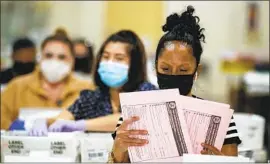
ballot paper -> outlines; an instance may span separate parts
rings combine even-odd
[[[169,90],[146,91],[142,92],[122,93],[120,95],[120,99],[123,117],[124,120],[133,116],[139,116],[140,120],[130,125],[128,129],[143,129],[148,130],[149,134],[148,136],[139,136],[137,138],[148,139],[150,143],[142,147],[129,147],[129,154],[131,162],[181,162],[183,154],[197,154],[202,150],[201,143],[204,142],[221,149],[234,110],[229,109],[229,105],[197,99],[179,95],[179,91],[176,89],[167,89]]]
[[[198,162],[206,162],[204,163],[211,162],[219,163],[230,162],[246,162],[255,163],[248,158],[240,156],[236,157],[228,156],[223,156],[207,155],[191,154],[184,154],[183,157],[183,163]]]
[[[81,153],[81,162],[101,162],[105,163],[108,161],[109,153],[110,152],[111,152],[113,145],[113,140],[111,134],[112,133],[87,133],[82,137],[80,137]]]
[[[46,108],[42,107],[38,108],[39,107],[35,108],[21,108],[19,112],[19,119],[25,121],[25,130],[28,131],[32,128],[36,119],[42,119],[55,117],[59,115],[61,113],[62,109],[60,108]]]
[[[169,89],[171,90],[147,91],[143,92],[121,93],[120,95],[121,107],[124,120],[133,116],[139,116],[140,120],[136,122],[129,126],[129,129],[142,129],[147,130],[149,134],[146,136],[137,136],[138,138],[150,140],[148,144],[142,147],[129,147],[128,149],[129,155],[131,162],[177,162],[181,161],[181,156],[185,153],[193,153],[192,146],[189,135],[183,112],[182,107],[178,100],[179,90]]]
[[[179,95],[179,100],[183,108],[185,118],[188,128],[190,137],[192,144],[194,154],[200,154],[202,148],[201,143],[206,143],[212,145],[221,150],[228,128],[229,124],[230,124],[233,113],[233,111],[228,104],[213,102],[199,99],[195,99],[191,97],[183,96]]]

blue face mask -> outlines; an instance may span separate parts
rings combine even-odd
[[[128,80],[128,75],[129,67],[128,65],[116,62],[112,62],[102,61],[99,65],[98,72],[103,83],[109,87],[116,88],[123,86]]]

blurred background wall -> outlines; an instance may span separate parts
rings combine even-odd
[[[230,1],[226,2],[202,1],[137,1],[129,2],[119,1],[112,1],[108,2],[102,1],[65,1],[7,2],[1,1],[1,61],[7,61],[5,65],[9,65],[8,59],[11,41],[20,35],[30,35],[38,43],[44,39],[44,37],[54,31],[59,26],[64,27],[72,38],[81,37],[85,37],[95,45],[95,52],[104,40],[110,33],[123,28],[129,28],[135,31],[142,37],[147,47],[149,58],[155,53],[155,48],[160,37],[163,34],[161,28],[165,22],[165,18],[173,12],[181,12],[186,6],[190,4],[194,6],[197,14],[201,20],[201,26],[205,28],[206,42],[202,59],[202,63],[206,65],[207,71],[200,78],[196,92],[209,99],[227,102],[228,88],[228,81],[226,76],[219,70],[220,60],[220,55],[226,51],[239,50],[262,51],[257,55],[264,55],[269,58],[269,1],[260,1],[256,2],[259,7],[259,39],[251,43],[247,42],[247,11],[248,1]],[[28,12],[28,16],[20,17],[21,13],[25,13],[30,7],[34,11]],[[21,8],[20,12],[12,12],[12,8]],[[2,14],[9,9],[9,18],[7,13],[3,16]],[[19,18],[11,21],[10,16]],[[32,23],[35,15],[35,20],[36,24]],[[22,8],[22,4],[27,7]],[[6,31],[12,31],[7,34]]]

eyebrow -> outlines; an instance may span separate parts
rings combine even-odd
[[[126,56],[128,55],[124,53],[117,53],[114,55],[121,56],[119,55]],[[105,50],[102,52],[105,53],[109,54],[111,53]]]
[[[46,54],[50,54],[54,56],[67,55],[65,53],[61,53],[47,52],[43,53]]]
[[[191,66],[191,64],[187,62],[183,63],[182,64],[177,66],[178,67],[187,66]],[[171,66],[173,65],[164,61],[162,61],[161,64],[165,64],[169,66]]]
[[[164,61],[162,61],[161,64],[164,64],[169,66],[172,65]]]
[[[125,54],[121,53],[117,53],[114,55],[119,56],[128,56]]]
[[[105,50],[102,52],[105,53],[109,54],[110,53]]]
[[[42,52],[46,53],[59,54],[59,52],[57,52],[57,53],[53,50],[45,50]],[[60,53],[64,54],[65,52],[66,51],[61,51]]]
[[[179,66],[189,66],[190,68],[191,64],[187,62],[185,63],[183,63]]]

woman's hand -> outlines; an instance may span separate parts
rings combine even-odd
[[[28,135],[31,136],[46,136],[48,135],[47,120],[45,119],[36,119],[33,124],[33,126],[30,130]]]
[[[73,120],[57,120],[51,125],[50,126],[48,130],[50,132],[66,132],[81,131],[85,131],[86,129],[86,121],[84,120],[75,121]]]
[[[124,121],[123,122],[118,128],[116,132],[116,137],[115,139],[113,151],[114,157],[115,162],[128,162],[129,158],[127,153],[128,147],[135,146],[143,146],[149,143],[148,140],[144,139],[140,139],[134,136],[135,135],[148,135],[148,132],[145,130],[126,130],[128,129],[128,125],[139,120],[139,117],[135,117],[137,116],[133,117]]]
[[[135,146],[143,146],[148,143],[148,140],[136,138],[134,135],[146,135],[149,133],[145,130],[127,130],[129,124],[130,124],[139,120],[139,117],[135,117],[137,116],[133,117],[124,121],[123,122],[119,128],[117,129],[116,133],[115,144],[115,148],[124,152],[128,150],[128,147]]]
[[[222,152],[215,147],[205,143],[200,144],[202,145],[203,149],[201,152],[201,154],[214,155],[224,155]]]

